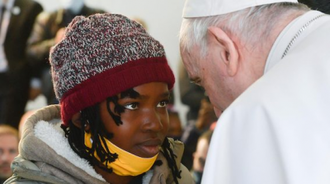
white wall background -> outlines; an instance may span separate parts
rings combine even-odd
[[[168,60],[176,76],[178,76],[178,72],[177,70],[180,58],[179,49],[179,45],[178,36],[180,28],[181,20],[182,20],[181,16],[184,3],[184,0],[85,0],[85,2],[88,6],[102,9],[108,12],[122,14],[129,17],[138,17],[145,21],[148,27],[148,31],[154,38],[158,40],[164,45]],[[174,89],[175,99],[175,103],[177,108],[180,113],[180,117],[183,123],[185,122],[185,114],[188,108],[181,104],[178,94],[178,81],[177,79]],[[60,8],[60,4],[58,0],[36,0],[43,6],[45,11],[52,11]]]

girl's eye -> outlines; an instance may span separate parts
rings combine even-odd
[[[162,108],[167,106],[169,102],[168,100],[164,100],[158,103],[157,107],[161,107]]]
[[[130,110],[134,110],[138,109],[138,103],[132,103],[124,105],[125,108]]]

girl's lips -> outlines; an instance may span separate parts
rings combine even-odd
[[[150,146],[142,145],[141,148],[144,153],[148,159],[149,158],[155,156],[158,152],[159,154],[160,146],[158,145],[154,146]]]
[[[158,152],[159,154],[160,148],[160,146],[162,142],[160,139],[155,139],[157,140],[149,140],[140,144],[141,151],[144,156],[143,157],[149,158],[155,156]]]

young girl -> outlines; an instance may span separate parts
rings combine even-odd
[[[5,183],[33,181],[37,182],[60,183],[107,183],[116,184],[139,183],[193,183],[192,177],[187,169],[180,163],[183,150],[183,144],[166,137],[169,121],[166,106],[169,100],[169,91],[174,85],[174,76],[167,62],[163,46],[146,32],[140,24],[121,15],[109,14],[98,14],[88,17],[76,17],[66,29],[65,38],[51,50],[50,59],[54,89],[60,105],[49,106],[38,111],[27,120],[20,146],[20,156],[16,158],[13,164],[14,175]]]

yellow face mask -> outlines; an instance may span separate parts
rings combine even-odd
[[[109,141],[108,139],[104,138],[106,140],[106,144],[109,149],[111,153],[117,153],[118,157],[115,161],[107,164],[104,161],[103,165],[109,169],[113,168],[112,169],[114,173],[120,176],[136,176],[146,172],[150,169],[156,160],[158,155],[158,154],[150,158],[144,158],[137,156],[122,149],[118,147]],[[91,148],[92,146],[91,134],[89,133],[85,133],[85,143],[86,147]],[[96,152],[94,154],[97,159],[100,160]],[[104,147],[103,142],[102,145]]]

